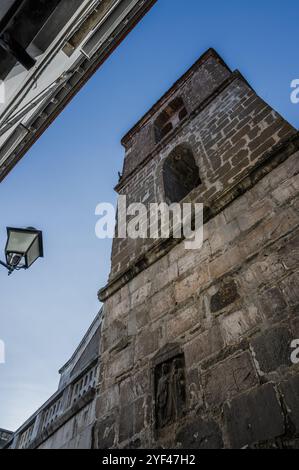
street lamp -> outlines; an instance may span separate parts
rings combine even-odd
[[[23,269],[28,269],[38,258],[43,257],[43,247],[42,232],[30,227],[26,229],[7,228],[7,241],[5,251],[6,263],[0,261],[0,264],[8,270],[9,276],[13,271]]]

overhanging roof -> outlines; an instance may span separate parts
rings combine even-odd
[[[0,145],[0,180],[1,182],[75,95],[95,72],[130,31],[153,5],[157,0],[56,0],[49,2],[42,0],[2,0],[0,8],[0,81]]]

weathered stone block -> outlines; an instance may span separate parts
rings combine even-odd
[[[97,448],[102,449],[109,449],[113,447],[115,439],[115,429],[116,423],[115,418],[114,416],[110,416],[110,417],[102,421],[97,422],[95,430],[96,436]]]
[[[243,262],[244,258],[238,246],[234,246],[234,247],[230,249],[222,255],[213,260],[209,265],[209,270],[211,279],[216,279],[228,273],[233,267],[236,268],[239,264]]]
[[[181,281],[178,282],[175,286],[175,300],[179,303],[184,301],[196,294],[199,288],[198,275],[195,271],[194,273],[193,273],[189,276]]]
[[[299,375],[291,378],[287,381],[280,384],[280,388],[282,392],[284,401],[286,405],[291,421],[295,427],[298,434],[299,430]]]
[[[299,216],[297,212],[292,208],[287,208],[283,211],[275,216],[266,226],[265,229],[269,239],[273,241],[278,238],[286,234],[297,226],[299,222]]]
[[[273,317],[278,318],[282,317],[287,305],[281,291],[278,287],[274,287],[264,291],[261,295],[260,300],[262,312],[265,315],[269,318]]]
[[[198,280],[198,292],[201,293],[207,286],[210,282],[211,280],[209,270],[209,262],[207,261],[203,261],[205,262],[200,263],[198,267],[197,266]]]
[[[263,221],[249,232],[243,240],[240,246],[243,252],[248,256],[249,256],[262,249],[267,242],[273,241],[285,235],[298,224],[298,217],[291,207],[281,213],[276,214],[275,217],[270,218]]]
[[[195,326],[200,324],[200,317],[199,312],[196,306],[192,304],[192,306],[179,312],[173,313],[172,318],[168,321],[166,330],[167,338],[171,342],[177,339],[177,337],[185,333],[190,329]]]
[[[248,211],[250,203],[249,198],[247,194],[245,194],[242,196],[243,197],[236,200],[225,209],[223,213],[225,218],[227,222],[230,222],[241,214]]]
[[[202,247],[196,250],[184,250],[183,256],[177,261],[178,267],[178,276],[182,276],[188,271],[194,269],[198,272],[202,271],[202,266],[207,263],[203,263],[208,259],[211,254],[211,250],[209,241],[205,240]],[[206,227],[204,226],[204,232]]]
[[[124,449],[133,450],[138,449],[142,449],[141,440],[139,439],[133,439],[133,440],[128,443],[128,444],[123,447]]]
[[[118,318],[125,315],[129,312],[130,306],[130,299],[128,296],[128,298],[124,300],[120,303],[114,306],[113,309],[113,316],[114,318]]]
[[[211,313],[215,313],[221,310],[235,302],[239,298],[238,289],[237,285],[235,281],[231,281],[222,285],[218,292],[212,296],[210,304]]]
[[[124,407],[129,404],[134,402],[138,395],[137,395],[135,386],[134,377],[129,377],[121,382],[119,386],[120,404],[121,407]]]
[[[134,403],[129,405],[121,408],[119,418],[119,443],[120,443],[129,439],[134,435]]]
[[[173,263],[164,271],[158,273],[153,279],[153,292],[156,292],[160,290],[164,287],[166,286],[176,279],[177,279],[178,275],[178,266],[176,262]]]
[[[206,401],[210,406],[221,405],[226,400],[231,398],[240,392],[248,390],[258,383],[257,376],[249,353],[245,352],[222,363],[211,369],[203,375],[204,389],[204,393]]]
[[[272,385],[268,384],[233,399],[232,402],[226,405],[224,411],[225,420],[231,448],[239,449],[256,443],[268,441],[284,434],[285,430],[284,425],[284,418],[274,389]]]
[[[146,420],[145,413],[147,409],[146,402],[146,398],[141,398],[135,402],[134,405],[134,434],[139,434],[144,428],[146,424]]]
[[[199,371],[196,369],[192,369],[188,371],[187,372],[187,403],[190,409],[202,407],[204,402],[203,401],[203,392],[201,384],[200,379]]]
[[[124,350],[114,356],[109,363],[109,368],[107,371],[108,376],[112,378],[119,376],[127,371],[133,366],[134,360],[134,354],[132,346],[130,345]]]
[[[274,371],[281,366],[286,366],[291,365],[291,346],[292,338],[288,329],[284,327],[278,327],[266,331],[252,340],[251,343],[255,356],[255,358],[259,365],[260,370],[265,373]]]
[[[215,253],[219,250],[224,248],[224,247],[235,239],[240,233],[240,229],[238,224],[235,220],[227,224],[226,224],[219,228],[212,236],[210,240],[210,244],[212,252]]]
[[[150,319],[150,312],[149,314],[150,307],[149,303],[146,303],[130,311],[130,315],[128,321],[128,333],[131,335],[138,334],[136,333],[150,323]]]
[[[176,436],[176,443],[179,448],[186,449],[203,449],[207,450],[218,449],[223,449],[223,443],[222,434],[220,429],[216,422],[212,420],[206,421],[199,418],[194,421],[189,423],[178,432]]]
[[[134,386],[136,397],[140,397],[141,395],[148,394],[150,387],[150,371],[147,367],[143,369],[140,369],[134,376]]]
[[[294,274],[290,276],[282,282],[281,287],[283,291],[283,293],[289,305],[293,306],[298,304],[299,302],[299,273],[294,273]]]
[[[299,339],[299,308],[297,313],[298,317],[295,318],[292,323],[293,323],[292,327],[293,325],[292,331],[293,329],[293,335],[294,339]]]
[[[256,280],[256,287],[265,286],[271,283],[278,282],[285,274],[286,270],[283,264],[283,261],[279,259],[278,255],[276,252],[269,254],[263,258],[259,259],[249,267],[252,274]]]
[[[116,320],[104,331],[102,336],[103,346],[104,350],[115,349],[122,346],[120,345],[128,338],[128,334],[127,325],[123,322]]]
[[[117,407],[119,404],[119,389],[118,385],[115,385],[111,387],[97,399],[96,406],[96,415],[99,416],[103,416],[108,414],[112,409]]]
[[[248,230],[256,224],[261,221],[265,218],[269,216],[273,210],[273,206],[269,200],[265,200],[255,206],[252,206],[245,211],[246,212],[242,211],[238,214],[238,218],[237,218],[241,231],[245,231]]]
[[[131,306],[132,308],[136,307],[146,301],[146,299],[150,296],[151,288],[151,282],[149,282],[147,283],[132,293],[131,300]]]
[[[161,337],[161,333],[160,329],[153,330],[155,331],[148,330],[141,334],[139,334],[136,340],[136,346],[135,351],[136,359],[138,360],[142,359],[158,350],[160,337]]]
[[[172,249],[168,255],[169,263],[169,265],[173,265],[171,264],[178,262],[179,259],[185,256],[186,252],[185,246],[184,242],[181,242]]]
[[[150,305],[150,316],[153,320],[157,319],[165,313],[175,307],[174,289],[172,285],[165,288],[161,291],[156,294],[151,298]]]
[[[282,184],[280,184],[278,188],[273,191],[272,196],[275,201],[280,204],[283,204],[294,197],[297,193],[297,188],[291,183],[291,179],[289,180],[288,180]],[[294,182],[296,183],[296,181],[294,178]]]
[[[272,171],[267,177],[269,179],[272,189],[277,189],[279,185],[280,185],[286,180],[292,177],[296,174],[298,174],[299,156],[299,152],[295,152],[292,156],[291,155],[285,163]]]
[[[226,345],[231,345],[239,342],[241,338],[252,330],[259,324],[261,320],[257,310],[253,305],[246,311],[240,311],[234,312],[230,314],[222,316],[220,319],[220,323],[223,334],[223,337]]]
[[[211,328],[205,332],[199,335],[196,339],[189,343],[185,347],[185,353],[186,367],[191,368],[203,360],[221,351],[224,344],[219,326],[211,327]]]
[[[196,267],[198,264],[198,258],[193,251],[186,251],[186,252],[183,257],[178,260],[178,273],[180,276],[184,274],[191,269]]]
[[[298,229],[294,237],[283,245],[283,247],[279,250],[279,254],[286,269],[291,270],[296,270],[299,265],[299,234]]]

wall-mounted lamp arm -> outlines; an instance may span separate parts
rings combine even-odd
[[[8,275],[10,276],[14,271],[18,271],[22,269],[27,269],[26,266],[11,266],[5,263],[0,260],[0,265],[4,267],[8,270]]]
[[[0,260],[0,265],[4,267],[8,270],[10,271],[11,268],[5,263]]]

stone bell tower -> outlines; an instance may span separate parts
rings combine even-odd
[[[299,368],[291,361],[293,340],[299,338],[298,303],[299,225],[298,176],[299,137],[297,132],[259,97],[238,71],[232,72],[214,50],[208,50],[193,66],[152,108],[122,140],[126,151],[123,175],[116,189],[120,195],[127,195],[127,203],[180,202],[184,201],[201,202],[205,205],[204,244],[199,251],[187,251],[183,240],[114,239],[111,272],[108,284],[98,295],[105,305],[101,350],[101,370],[97,402],[97,423],[94,430],[94,446],[100,448],[189,448],[299,447]]]

